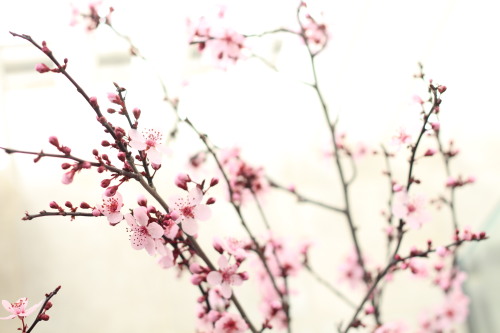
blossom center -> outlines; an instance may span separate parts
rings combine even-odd
[[[181,212],[184,216],[192,218],[195,218],[194,214],[194,210],[195,206],[185,206],[180,209]]]

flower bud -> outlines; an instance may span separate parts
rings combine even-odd
[[[53,145],[58,148],[59,148],[59,143],[57,137],[53,136],[52,136],[50,137],[49,138],[49,143]]]
[[[66,201],[65,204],[66,207],[68,208],[72,208],[73,206],[71,202],[70,201]]]
[[[97,100],[98,99],[94,96],[93,96],[89,98],[89,102],[92,107],[94,108],[98,108],[99,106]]]
[[[53,305],[49,300],[45,305],[44,308],[45,310],[49,310]]]
[[[438,86],[437,90],[438,88],[438,90],[441,94],[445,92],[447,89],[447,87],[443,85],[439,85],[441,86]]]
[[[60,147],[59,150],[65,154],[68,155],[70,155],[71,151],[72,150],[68,147],[64,146],[62,147]]]
[[[43,321],[48,321],[50,318],[50,316],[45,313],[43,313],[39,315],[38,318]]]
[[[118,189],[118,186],[110,186],[112,187],[108,187],[105,192],[105,196],[110,197],[111,197],[115,195]]]
[[[126,158],[126,154],[123,152],[119,152],[117,156],[120,161],[125,162]]]
[[[53,209],[59,209],[59,205],[54,201],[51,201],[53,202],[50,202],[49,207]]]
[[[85,202],[81,202],[80,207],[80,208],[84,209],[88,209],[91,208],[89,204]]]
[[[137,199],[137,204],[138,202],[139,206],[143,206],[146,207],[147,205],[147,198],[143,195],[139,195]]]
[[[100,185],[102,188],[106,188],[110,185],[111,181],[111,179],[106,179],[102,180]]]
[[[216,201],[217,200],[213,197],[211,197],[206,201],[206,205],[210,205],[215,203]]]
[[[215,177],[213,178],[212,178],[210,183],[210,187],[212,187],[218,184],[219,183],[219,179]]]
[[[45,73],[51,70],[50,69],[50,68],[44,64],[42,63],[40,63],[35,66],[35,70],[40,73]]]
[[[135,119],[139,119],[139,118],[141,114],[141,110],[138,108],[134,108],[133,110],[133,114],[135,118]]]
[[[61,163],[61,168],[65,170],[71,167],[71,164],[67,163],[63,163],[62,165]]]

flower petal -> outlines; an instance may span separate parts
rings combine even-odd
[[[152,223],[150,223],[147,228],[148,232],[152,238],[159,238],[163,235],[164,231],[163,229],[158,223],[154,222]]]
[[[201,201],[203,197],[203,193],[202,190],[197,187],[195,187],[189,191],[188,199],[189,205],[196,205]]]
[[[6,300],[2,300],[2,304],[7,311],[12,312],[12,308],[11,303]]]
[[[162,160],[162,153],[157,150],[155,149],[157,148],[151,148],[146,151],[147,156],[150,161],[151,162],[155,164],[161,164]]]
[[[211,210],[207,205],[201,204],[196,206],[193,212],[196,218],[202,221],[204,221],[208,220],[211,216]]]
[[[111,225],[115,225],[120,222],[123,218],[124,216],[120,212],[116,212],[107,216],[108,221]]]
[[[19,315],[22,316],[28,316],[32,313],[39,307],[43,304],[44,300],[43,300],[38,303],[30,307],[29,309],[25,310],[23,315]]]
[[[221,255],[218,260],[218,264],[220,268],[224,270],[227,266],[228,268],[228,260],[225,256]]]
[[[221,292],[223,297],[227,299],[231,298],[232,292],[231,288],[229,284],[225,282],[224,281],[221,285]]]
[[[139,250],[144,248],[146,241],[147,238],[146,237],[143,233],[139,232],[133,232],[133,233],[130,239],[131,243],[133,249]]]
[[[182,228],[185,233],[191,236],[193,236],[197,234],[198,228],[198,224],[196,220],[190,218],[186,218],[182,223]]]
[[[222,276],[220,272],[216,271],[211,271],[207,276],[207,282],[211,285],[213,286],[221,284],[222,280]]]
[[[139,207],[138,207],[133,210],[134,216],[135,219],[138,225],[142,226],[146,226],[148,222],[149,219],[147,215],[147,211],[146,207],[141,206]]]

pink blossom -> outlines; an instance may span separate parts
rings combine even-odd
[[[243,57],[243,51],[245,48],[245,37],[241,34],[229,27],[225,19],[225,8],[221,7],[215,17],[202,17],[194,22],[188,19],[189,37],[189,41],[197,44],[200,52],[206,53],[210,53],[212,61],[219,67],[225,69],[236,62]]]
[[[21,298],[14,303],[11,303],[6,300],[2,300],[2,304],[7,311],[11,313],[9,316],[0,318],[2,320],[12,319],[16,317],[27,317],[37,309],[44,302],[42,301],[34,305],[27,309],[28,302],[28,298]]]
[[[115,225],[122,220],[124,216],[120,211],[123,206],[122,197],[121,193],[116,192],[114,196],[109,197],[103,194],[103,201],[102,205],[97,205],[96,208],[101,214],[107,217],[108,221],[111,225]]]
[[[140,132],[134,129],[130,129],[129,134],[130,140],[129,145],[133,148],[138,150],[145,151],[148,158],[152,163],[157,164],[161,164],[162,154],[167,152],[168,150],[165,144],[162,143],[163,136],[162,133],[156,130],[152,129],[143,130]]]
[[[393,136],[390,144],[397,152],[402,146],[406,146],[410,144],[411,144],[412,137],[411,136],[404,128],[400,128],[397,134]]]
[[[245,260],[248,255],[248,251],[245,249],[249,245],[248,241],[244,241],[231,237],[227,237],[223,240],[217,237],[215,237],[213,241],[213,245],[216,250],[222,254],[225,250],[229,254],[234,256],[237,261],[241,261]]]
[[[420,278],[424,278],[428,276],[428,271],[426,263],[426,260],[421,258],[411,258],[408,263],[408,267],[413,275]]]
[[[243,281],[247,277],[246,274],[241,273],[237,273],[238,265],[229,265],[228,259],[223,255],[218,259],[219,271],[211,271],[207,276],[207,282],[213,286],[220,285],[221,289],[222,295],[227,299],[231,298],[232,292],[231,287],[232,285],[237,286],[241,285]]]
[[[173,267],[175,264],[175,260],[172,251],[165,246],[163,246],[164,251],[160,251],[156,250],[159,252],[164,252],[160,254],[161,256],[159,260],[158,259],[158,263],[163,269],[167,269]]]
[[[72,183],[75,175],[76,171],[77,170],[73,169],[63,174],[62,181],[63,184],[67,185]]]
[[[349,255],[345,257],[345,259],[338,268],[340,275],[340,281],[347,281],[352,289],[356,289],[360,285],[362,284],[363,280],[363,270],[358,261],[358,257],[354,249]]]
[[[148,224],[149,220],[146,207],[141,206],[134,209],[133,214],[126,214],[125,218],[131,230],[132,234],[130,239],[132,247],[137,250],[145,248],[150,255],[154,255],[156,251],[155,239],[161,238],[164,232],[162,227],[158,223],[154,222]]]
[[[215,323],[214,329],[214,333],[243,333],[248,329],[248,325],[245,322],[240,315],[233,313],[223,313],[222,317]]]
[[[46,65],[43,63],[39,63],[35,66],[35,70],[40,73],[45,73],[51,70],[50,69],[47,65]]]
[[[395,194],[393,204],[392,211],[395,217],[402,219],[407,223],[410,228],[415,229],[419,229],[424,223],[428,222],[431,218],[429,214],[426,210],[426,201],[423,195],[410,196],[406,191],[402,191]]]
[[[197,220],[205,221],[209,219],[211,215],[211,211],[208,206],[200,203],[203,197],[203,191],[197,187],[192,188],[189,192],[187,199],[179,196],[173,198],[172,201],[173,214],[178,214],[179,216],[176,220],[177,223],[181,223],[183,231],[190,236],[197,234],[198,230],[198,225]]]

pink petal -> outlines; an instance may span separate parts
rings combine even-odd
[[[237,274],[235,274],[231,276],[231,284],[237,286],[241,285],[243,281],[241,277]]]
[[[128,144],[133,148],[139,150],[145,150],[147,147],[146,143],[138,141],[132,141]]]
[[[221,292],[223,297],[227,299],[231,298],[232,292],[231,288],[229,284],[225,282],[224,281],[221,285]]]
[[[163,229],[158,223],[154,222],[152,223],[150,223],[147,228],[148,232],[152,238],[159,238],[164,234],[164,230]]]
[[[140,132],[135,129],[130,129],[128,134],[132,141],[144,142],[146,141],[144,137]]]
[[[151,162],[155,164],[161,164],[162,160],[162,153],[157,150],[154,148],[150,148],[150,149],[146,151],[147,156],[150,161]]]
[[[148,253],[149,255],[154,256],[156,253],[155,243],[153,239],[147,236],[145,242],[144,247]]]
[[[228,260],[225,256],[221,255],[218,260],[218,264],[221,269],[223,270],[227,268],[228,266]]]
[[[2,300],[2,304],[7,311],[12,312],[12,308],[11,303],[6,300]]]
[[[124,215],[119,212],[115,212],[107,216],[108,221],[111,225],[115,225],[122,220],[123,220]]]
[[[127,222],[128,225],[133,229],[137,228],[137,224],[135,218],[130,214],[126,214],[124,217]]]
[[[211,209],[206,205],[201,204],[196,206],[193,212],[196,218],[202,221],[204,221],[208,220],[211,216]]]
[[[222,276],[220,272],[216,271],[211,271],[207,276],[207,282],[211,285],[213,286],[221,284],[222,280]]]
[[[189,204],[192,205],[197,205],[202,200],[203,196],[203,192],[197,187],[196,187],[189,191],[188,200]]]
[[[11,315],[6,317],[1,317],[0,320],[5,320],[12,319],[18,316],[14,315]]]
[[[167,238],[172,239],[176,236],[179,230],[179,227],[177,225],[173,225],[165,229],[164,234]]]
[[[43,300],[29,308],[28,310],[24,311],[24,316],[28,316],[32,313],[39,307],[42,305],[44,301]]]
[[[142,226],[146,226],[147,224],[149,219],[147,215],[147,208],[145,207],[141,206],[139,207],[138,207],[133,210],[134,216],[135,219],[138,225]]]
[[[197,234],[198,228],[198,224],[196,220],[190,218],[186,218],[182,223],[182,228],[185,233],[191,236],[193,236]]]
[[[133,232],[133,233],[130,239],[131,243],[133,249],[139,250],[144,248],[146,242],[146,238],[147,239],[145,235],[139,232]]]

